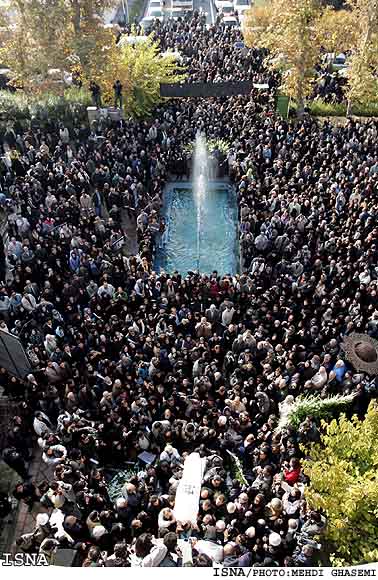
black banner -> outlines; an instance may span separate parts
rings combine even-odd
[[[160,93],[161,97],[166,97],[170,98],[175,97],[225,97],[239,95],[247,95],[251,93],[254,84],[250,81],[238,81],[236,82],[226,82],[216,83],[208,82],[176,84],[160,84]]]
[[[0,329],[0,366],[5,368],[10,374],[24,380],[26,375],[32,372],[32,369],[22,344],[18,337],[4,330]]]

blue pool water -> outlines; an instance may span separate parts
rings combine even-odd
[[[198,270],[202,273],[210,273],[214,270],[218,271],[219,275],[228,274],[236,274],[239,270],[239,258],[237,226],[238,218],[236,196],[232,187],[225,183],[219,182],[213,182],[208,185],[206,193],[202,196],[200,202],[194,196],[191,184],[175,183],[169,184],[165,191],[163,201],[164,205],[162,213],[166,220],[167,226],[166,231],[158,243],[156,251],[154,269],[159,272],[161,268],[167,272],[172,272],[176,270],[182,274],[186,274],[190,270]]]

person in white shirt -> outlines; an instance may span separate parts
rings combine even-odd
[[[101,286],[99,288],[97,292],[97,293],[99,297],[108,296],[111,298],[113,297],[115,292],[115,288],[110,284],[107,282],[103,282],[105,283]]]
[[[37,305],[37,303],[35,297],[30,293],[26,292],[23,296],[21,303],[23,308],[28,312],[32,312],[36,309]]]
[[[67,449],[63,445],[57,444],[58,445],[53,445],[49,447],[44,451],[42,455],[42,459],[48,466],[52,466],[54,467],[65,460],[67,456]]]
[[[39,437],[43,436],[44,433],[51,433],[53,430],[51,422],[48,416],[44,413],[40,411],[36,413],[33,423],[33,427],[36,434]]]
[[[47,209],[51,210],[51,209],[57,202],[57,198],[50,192],[49,191],[45,199],[45,204]]]
[[[225,310],[222,313],[222,324],[225,326],[227,326],[232,323],[233,316],[235,312],[235,309],[232,307],[226,306]]]
[[[72,488],[71,484],[64,483],[60,481],[53,481],[50,485],[50,489],[46,493],[46,495],[52,504],[56,509],[60,509],[68,502],[75,502],[75,495]]]
[[[70,137],[69,132],[67,128],[62,126],[59,131],[60,138],[62,142],[62,143],[67,144],[69,143]]]
[[[181,463],[181,457],[177,450],[177,449],[170,445],[167,445],[160,455],[160,461],[166,461],[171,464],[177,464]]]
[[[156,544],[155,541],[150,534],[145,533],[137,538],[134,549],[134,553],[130,556],[131,567],[157,567],[165,557],[168,551],[167,547],[163,544]]]
[[[19,258],[20,258],[22,251],[22,245],[20,241],[17,241],[15,237],[12,237],[11,240],[8,245],[8,254],[13,254]]]

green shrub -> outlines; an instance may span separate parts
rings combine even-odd
[[[65,101],[66,101],[72,105],[76,105],[80,104],[86,107],[92,105],[91,97],[89,91],[83,88],[79,88],[74,86],[71,86],[64,91],[64,97]]]
[[[319,99],[320,100],[315,100],[307,104],[311,114],[315,116],[333,116],[346,117],[347,103],[326,103]],[[378,100],[377,102],[373,102],[366,105],[356,104],[352,107],[352,115],[357,116],[375,117],[378,116]],[[290,107],[291,110],[296,111],[297,107],[295,102],[291,100]]]
[[[54,121],[63,121],[67,123],[73,120],[86,120],[86,107],[92,103],[88,91],[74,87],[66,89],[63,96],[47,93],[43,95],[28,95],[22,91],[12,93],[8,91],[0,91],[0,112],[3,121],[15,121],[30,120],[34,118],[41,122]]]
[[[23,93],[13,93],[6,91],[0,91],[0,111],[3,118],[16,120],[28,118],[30,117],[28,97]]]
[[[312,102],[309,106],[310,111],[312,115],[317,116],[346,116],[346,104],[341,103],[326,103],[320,100],[317,100]]]

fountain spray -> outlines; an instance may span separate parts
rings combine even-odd
[[[197,208],[197,270],[200,271],[201,232],[202,224],[202,201],[207,191],[209,179],[209,170],[208,153],[206,143],[206,139],[204,135],[198,132],[196,136],[194,151],[193,178],[193,188],[194,196]]]

